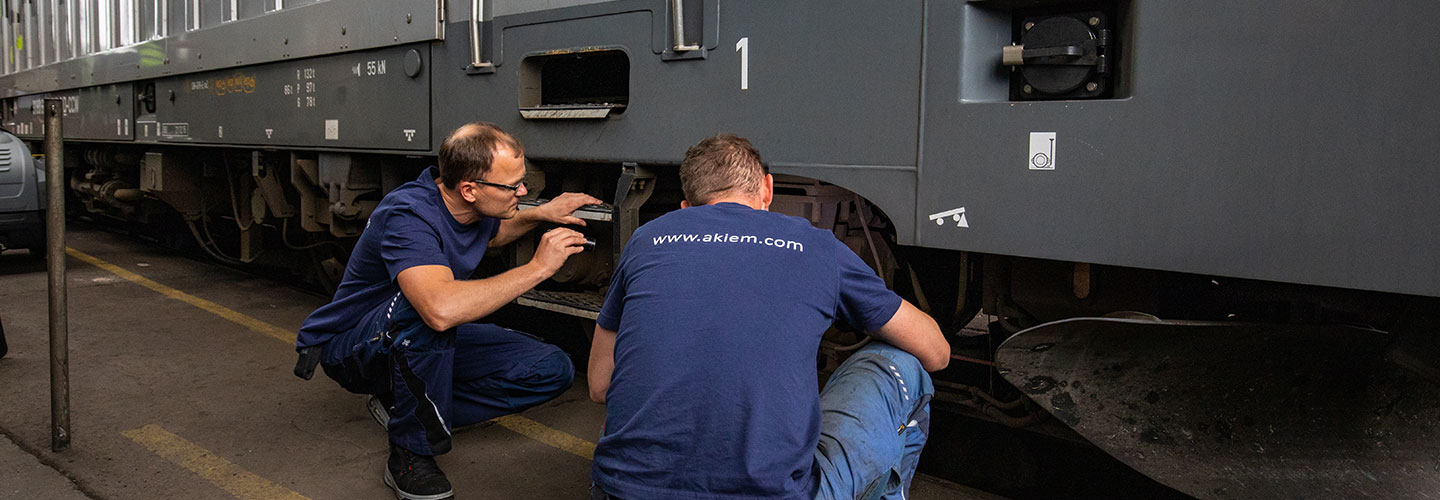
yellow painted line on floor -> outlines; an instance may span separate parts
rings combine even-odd
[[[293,345],[296,340],[294,333],[274,326],[213,302],[181,292],[67,246],[66,252],[71,256],[166,296],[186,303],[241,325],[253,331],[275,338]],[[591,461],[595,444],[527,418],[516,415],[510,415],[495,419],[499,425],[540,442]],[[133,439],[129,434],[154,427],[161,432],[165,432],[153,425],[125,434]]]
[[[294,332],[279,328],[210,301],[176,290],[72,248],[67,247],[66,252],[71,256],[116,275],[126,280],[143,286],[168,297],[191,305],[243,326],[251,330],[293,345],[297,340]]]
[[[242,500],[278,499],[295,500],[309,500],[308,498],[256,475],[154,424],[126,431],[123,435],[173,463],[187,469]]]
[[[595,444],[527,418],[517,415],[509,415],[495,419],[499,425],[513,431],[545,444],[592,461]]]

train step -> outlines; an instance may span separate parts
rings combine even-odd
[[[597,205],[587,205],[583,206],[574,213],[575,217],[585,220],[603,222],[608,222],[612,221],[613,206],[609,204],[599,204]],[[535,208],[549,201],[544,199],[539,199],[535,200],[527,200],[519,202],[519,210],[525,210]]]
[[[596,319],[603,303],[604,297],[599,291],[571,292],[532,290],[522,295],[515,300],[516,304],[593,320]]]

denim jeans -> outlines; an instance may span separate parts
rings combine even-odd
[[[820,487],[815,497],[826,500],[903,500],[908,492],[917,467],[920,453],[928,437],[930,420],[929,403],[934,394],[931,378],[914,356],[888,344],[873,342],[845,361],[832,376],[821,393],[822,422],[821,434],[815,455],[815,463],[820,475]]]
[[[928,437],[930,418],[928,405],[934,394],[931,378],[914,356],[887,344],[875,342],[855,353],[836,370],[819,396],[822,414],[821,433],[814,455],[814,466],[820,477],[816,500],[905,500],[914,476],[920,453]],[[621,500],[606,493],[597,485],[591,484],[591,500]]]

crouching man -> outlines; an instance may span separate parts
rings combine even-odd
[[[592,467],[594,499],[809,499],[905,498],[928,432],[931,383],[928,373],[947,366],[950,348],[933,319],[893,293],[867,265],[828,231],[814,228],[804,219],[768,212],[774,182],[748,140],[726,134],[706,139],[688,151],[679,171],[685,198],[681,209],[644,224],[625,247],[597,322],[588,371],[591,399],[606,404],[607,416]],[[817,395],[816,355],[822,334],[838,317],[878,340],[846,360]]]
[[[573,364],[565,353],[526,334],[477,322],[554,274],[570,256],[583,250],[584,235],[564,227],[544,233],[531,262],[488,279],[469,280],[488,247],[506,245],[542,223],[585,224],[572,215],[577,208],[600,201],[584,194],[567,193],[535,209],[518,211],[518,198],[526,194],[524,150],[521,143],[492,124],[470,123],[455,131],[441,146],[437,166],[386,195],[373,213],[350,258],[343,279],[331,303],[316,310],[303,323],[297,342],[305,365],[307,357],[317,358],[325,373],[349,391],[371,395],[372,410],[389,431],[390,452],[383,480],[403,499],[435,500],[453,497],[450,484],[432,457],[451,450],[450,429],[521,411],[551,399],[568,389],[573,379]]]

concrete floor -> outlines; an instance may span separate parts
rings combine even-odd
[[[294,345],[277,337],[296,330],[304,317],[327,299],[219,266],[186,258],[120,236],[73,226],[68,247],[156,283],[150,289],[72,254],[68,260],[72,449],[50,453],[46,274],[44,263],[19,250],[0,253],[0,315],[11,351],[0,363],[0,432],[15,444],[0,438],[0,498],[123,499],[188,498],[304,498],[320,499],[393,498],[380,479],[387,448],[385,435],[363,408],[363,397],[347,393],[321,375],[309,382],[293,377]],[[589,402],[581,379],[573,389],[548,404],[523,413],[521,421],[482,424],[456,432],[454,451],[439,459],[461,499],[586,498],[590,461],[585,457],[603,418],[603,407]],[[926,476],[917,482],[911,497],[920,500],[985,498],[989,496]],[[228,308],[232,318],[259,320],[246,326],[216,314]],[[157,288],[179,291],[164,296]]]

